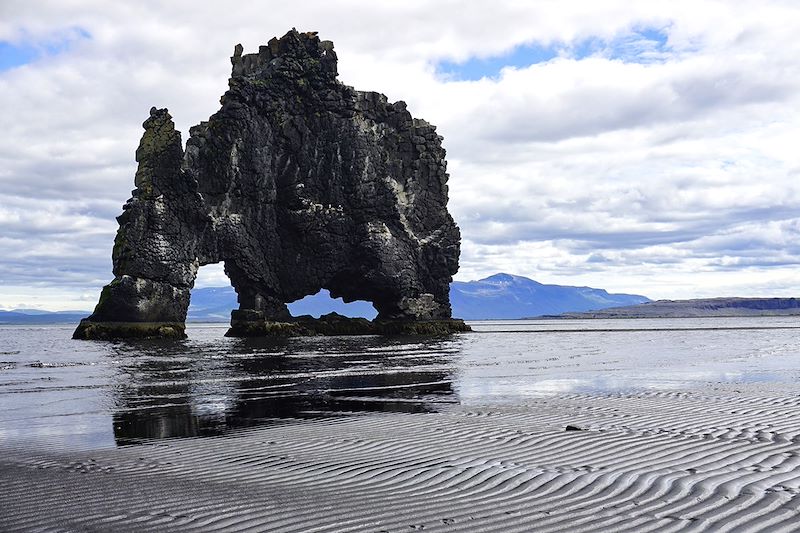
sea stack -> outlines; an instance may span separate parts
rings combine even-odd
[[[190,292],[200,265],[222,262],[238,295],[239,309],[232,312],[230,336],[379,333],[444,333],[469,330],[463,321],[451,318],[448,286],[459,266],[460,232],[447,210],[448,195],[445,151],[435,126],[411,116],[403,102],[390,103],[382,93],[356,91],[337,80],[337,58],[332,42],[320,40],[316,34],[292,31],[247,55],[239,44],[235,47],[228,90],[221,99],[221,108],[205,122],[191,128],[185,150],[168,110],[152,108],[136,156],[135,190],[123,208],[112,254],[114,280],[103,289],[93,314],[79,324],[73,338],[183,337]],[[374,322],[333,316],[317,320],[290,317],[286,304],[324,289],[346,301],[370,300],[379,313]]]

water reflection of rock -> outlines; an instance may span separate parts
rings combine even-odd
[[[155,341],[119,344],[116,350],[119,359],[119,381],[115,388],[114,434],[118,444],[130,444],[141,439],[216,435],[233,428],[273,423],[280,420],[344,415],[361,412],[428,412],[436,410],[443,404],[457,401],[451,386],[452,361],[458,351],[454,339],[389,339],[377,337],[349,337],[275,340],[257,339],[236,339],[225,344]]]

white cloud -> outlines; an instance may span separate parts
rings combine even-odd
[[[451,209],[465,237],[460,280],[504,270],[549,282],[584,284],[660,297],[687,297],[720,294],[796,294],[800,259],[798,236],[800,193],[800,96],[799,51],[800,7],[789,1],[496,2],[491,5],[460,1],[252,3],[235,8],[194,2],[25,2],[10,0],[0,4],[0,41],[43,49],[38,61],[0,73],[0,97],[5,103],[0,135],[0,306],[35,300],[56,307],[88,307],[80,298],[110,279],[110,255],[116,216],[132,187],[140,125],[152,105],[169,107],[186,139],[188,128],[214,112],[226,87],[232,45],[242,41],[248,51],[295,26],[335,41],[343,83],[408,101],[411,112],[437,125],[444,136],[450,165]],[[576,43],[593,38],[610,41],[642,28],[658,28],[669,36],[655,62],[629,62],[604,54],[578,59],[564,56],[528,67],[506,69],[493,79],[450,81],[437,73],[436,62],[495,56],[524,44]],[[218,268],[204,275],[203,284],[224,281]]]

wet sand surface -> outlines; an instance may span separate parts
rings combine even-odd
[[[212,531],[797,531],[800,527],[800,349],[793,319],[715,319],[711,321],[602,321],[477,323],[477,333],[445,339],[360,338],[295,340],[274,344],[220,339],[219,327],[197,327],[185,343],[83,343],[61,339],[61,328],[14,330],[13,339],[0,346],[0,403],[0,530],[107,531]]]

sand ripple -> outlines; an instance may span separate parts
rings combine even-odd
[[[692,391],[599,396],[574,394],[536,400],[523,407],[457,407],[436,414],[382,414],[298,421],[234,432],[224,437],[169,440],[111,450],[57,454],[41,450],[5,450],[0,461],[0,530],[212,530],[300,532],[323,531],[711,531],[796,531],[800,525],[800,423],[797,419],[800,398],[774,389],[752,385]]]

